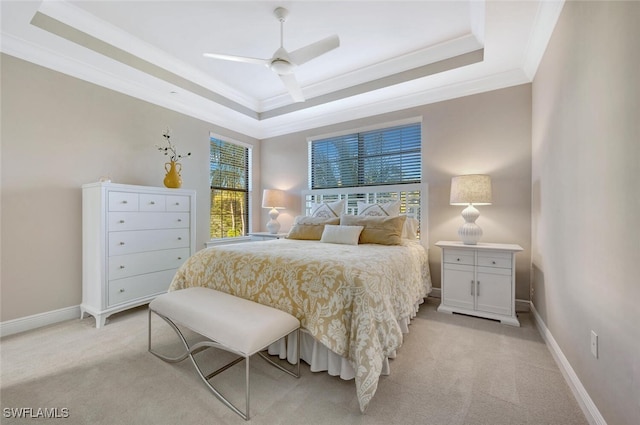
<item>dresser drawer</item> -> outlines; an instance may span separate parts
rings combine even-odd
[[[176,249],[164,250],[122,255],[109,257],[108,262],[109,280],[118,279],[158,271],[172,269],[176,269],[181,266],[190,254],[189,248],[178,248]]]
[[[165,195],[159,194],[139,194],[139,211],[160,212],[165,212]]]
[[[110,191],[108,194],[108,205],[109,211],[138,211],[138,205],[139,195],[136,193]]]
[[[450,249],[445,249],[444,252],[444,262],[447,263],[455,264],[474,265],[475,261],[474,259],[475,255],[473,251],[460,250]]]
[[[160,213],[148,212],[114,212],[109,214],[108,221],[108,232],[118,231],[139,230],[159,229],[174,228],[185,228],[189,227],[189,213],[173,212],[164,212]]]
[[[493,267],[504,268],[512,268],[512,256],[510,253],[490,252],[478,252],[477,262],[479,266]]]
[[[166,195],[166,211],[185,212],[190,212],[190,199],[188,196],[170,195]]]
[[[141,298],[151,297],[163,293],[167,291],[175,274],[175,270],[167,270],[121,279],[108,281],[108,307]]]
[[[132,253],[177,248],[190,247],[189,229],[183,229],[151,230],[146,230],[115,232],[109,232],[108,238],[109,240],[109,256],[129,254]]]

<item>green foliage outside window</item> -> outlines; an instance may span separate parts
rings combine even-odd
[[[211,200],[210,223],[210,238],[230,238],[247,235],[248,227],[248,203],[250,188],[250,157],[251,152],[249,148],[212,138],[210,144],[210,174]]]

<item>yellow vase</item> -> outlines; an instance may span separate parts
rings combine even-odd
[[[170,163],[165,163],[165,169],[167,173],[164,179],[164,185],[168,188],[180,188],[182,184],[182,181],[180,173],[182,168],[181,164],[175,161],[171,161]]]

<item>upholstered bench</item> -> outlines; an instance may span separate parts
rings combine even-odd
[[[285,312],[247,300],[208,288],[196,287],[171,292],[158,296],[149,305],[149,320],[148,351],[166,362],[179,362],[189,357],[206,386],[227,406],[247,421],[250,417],[249,372],[249,358],[257,353],[271,364],[293,376],[299,377],[300,365],[299,353],[300,327],[298,319]],[[217,391],[208,380],[242,360],[246,361],[246,407],[244,413]],[[178,357],[167,357],[151,350],[151,311],[164,319],[177,333],[186,349],[185,353]],[[294,372],[278,364],[262,353],[270,344],[286,336],[294,331],[298,333],[297,361]],[[194,358],[194,354],[210,347],[214,347],[234,353],[241,356],[232,362],[205,376]],[[178,325],[189,329],[209,339],[189,346]]]

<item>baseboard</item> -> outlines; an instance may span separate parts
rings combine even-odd
[[[437,298],[441,298],[441,288],[436,288],[432,287],[432,289],[430,293],[427,295],[430,297]]]
[[[539,330],[560,370],[572,391],[590,425],[607,425],[607,424],[581,382],[549,330],[535,308],[534,304],[530,302],[530,309],[533,315],[536,324]]]
[[[530,300],[517,299],[516,298],[515,303],[516,312],[529,312],[530,310]]]
[[[2,322],[0,322],[0,337],[6,336],[30,330],[68,320],[80,318],[80,307],[79,305],[25,317]]]

